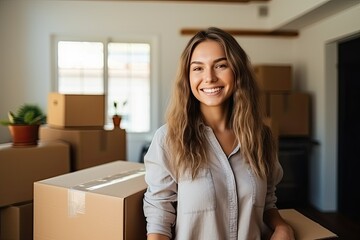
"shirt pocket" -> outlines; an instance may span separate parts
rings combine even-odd
[[[216,205],[215,190],[212,175],[210,169],[201,169],[195,179],[191,179],[191,175],[185,175],[179,179],[178,188],[178,209],[180,213],[189,214],[201,213],[207,211],[211,211],[215,210]]]
[[[267,191],[267,183],[266,179],[263,179],[258,176],[249,168],[248,171],[248,176],[249,174],[252,190],[252,200],[253,206],[258,207],[264,208],[265,207],[265,203]]]

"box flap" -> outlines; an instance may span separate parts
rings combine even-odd
[[[297,211],[293,209],[282,209],[280,210],[279,211],[280,215],[284,218],[286,222],[291,225],[295,232],[295,238],[298,240],[312,240],[319,239],[336,238],[337,236],[336,234],[330,231],[319,224],[303,215]]]
[[[115,161],[109,163],[85,169],[40,181],[40,183],[66,188],[70,190],[78,191],[82,191],[117,197],[124,198],[147,187],[144,179],[145,171],[144,164],[124,161]],[[126,185],[121,183],[126,182]]]

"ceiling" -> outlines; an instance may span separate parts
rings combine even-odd
[[[267,2],[271,0],[157,0],[160,1],[166,1],[183,2],[204,2],[221,3],[241,3],[258,2]]]

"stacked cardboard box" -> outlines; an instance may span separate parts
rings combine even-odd
[[[34,182],[70,172],[70,148],[68,144],[60,141],[56,141],[48,142],[40,141],[38,145],[33,147],[12,147],[12,143],[1,144],[0,147],[0,240],[10,239],[15,240],[23,240],[32,239],[32,230],[33,226],[32,222],[33,214],[32,210],[33,192],[33,186]]]
[[[266,117],[265,121],[271,128],[278,141],[278,155],[279,161],[284,171],[283,177],[281,181],[277,186],[277,195],[278,199],[277,204],[280,207],[295,207],[306,204],[308,199],[308,167],[310,139],[310,94],[293,90],[293,82],[292,78],[293,74],[291,65],[255,65],[254,69],[261,92],[260,101],[263,112]]]
[[[33,202],[16,204],[0,209],[0,240],[33,240]]]
[[[92,240],[107,239],[105,240],[138,239],[146,239],[146,235],[145,218],[143,212],[143,196],[147,186],[144,177],[145,171],[144,164],[124,161],[116,161],[85,169],[34,183],[34,240],[77,240],[81,239]]]
[[[109,130],[104,130],[105,118],[105,95],[78,95],[70,94],[50,93],[48,97],[48,110],[47,125],[40,128],[39,138],[42,140],[62,140],[70,144],[71,148],[71,170],[75,171],[117,160],[126,160],[126,133],[124,129],[116,128]]]
[[[88,95],[66,94],[62,94],[53,92],[48,95],[48,107],[47,124],[52,127],[65,128],[93,128],[102,129],[105,123],[105,95]]]
[[[311,123],[310,114],[310,95],[307,93],[294,91],[292,85],[292,69],[291,65],[255,65],[254,69],[260,90],[261,90],[260,103],[265,115],[271,119],[272,126],[278,131],[278,136],[297,136],[308,137],[310,134],[310,121]]]

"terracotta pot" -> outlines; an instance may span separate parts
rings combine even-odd
[[[122,117],[118,115],[114,115],[112,119],[113,120],[114,128],[120,128],[121,118]]]
[[[16,147],[36,146],[38,142],[39,130],[39,126],[41,125],[9,125],[9,129],[13,140],[13,146]]]

